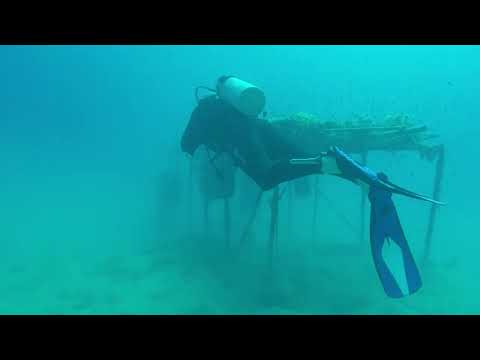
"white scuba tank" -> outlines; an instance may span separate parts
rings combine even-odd
[[[217,93],[218,97],[231,105],[240,112],[250,117],[255,117],[259,115],[265,107],[266,99],[262,90],[251,84],[238,78],[231,76],[221,76],[217,82]]]

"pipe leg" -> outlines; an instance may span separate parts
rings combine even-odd
[[[433,199],[438,199],[440,194],[443,177],[445,162],[445,154],[444,145],[440,145],[438,152],[438,156],[436,166],[436,172],[434,182]],[[425,244],[425,249],[424,251],[423,262],[427,262],[431,252],[431,246],[433,231],[435,223],[437,211],[437,206],[433,204],[430,209],[429,221],[426,235]]]
[[[274,191],[274,192],[271,204],[271,212],[270,233],[268,249],[268,264],[269,268],[268,269],[270,277],[271,279],[273,275],[274,257],[277,239],[278,239],[278,221],[279,199],[279,187],[277,186]]]
[[[319,184],[319,175],[315,175],[314,188],[314,198],[313,211],[312,232],[312,240],[315,241],[317,233],[316,234],[317,226],[317,220],[318,206],[319,188],[318,190]]]
[[[189,233],[191,240],[193,237],[193,161],[191,158],[189,161],[189,167],[188,188],[188,227]]]
[[[259,189],[259,192],[257,196],[254,208],[250,217],[245,227],[241,237],[240,240],[240,246],[242,246],[245,244],[246,240],[247,239],[254,221],[263,196],[263,191]]]
[[[209,235],[209,205],[210,201],[209,200],[205,198],[204,201],[204,224],[204,233],[205,239],[208,239]]]
[[[224,216],[225,236],[225,241],[227,250],[229,250],[231,245],[230,242],[230,228],[231,218],[229,200],[230,199],[226,198],[224,200]]]
[[[360,192],[361,190],[361,194],[360,215],[361,226],[360,231],[360,244],[364,244],[365,228],[365,216],[366,202],[367,194],[366,189],[365,189],[361,187]],[[364,151],[361,155],[361,159],[362,165],[366,165],[367,163],[368,152]]]
[[[287,194],[288,198],[287,209],[288,213],[287,214],[287,238],[290,239],[292,238],[292,225],[293,219],[292,221],[293,213],[293,183],[291,180],[287,185]]]

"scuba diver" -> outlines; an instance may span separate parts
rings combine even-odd
[[[232,157],[234,164],[253,180],[263,191],[267,191],[284,182],[315,174],[325,174],[339,177],[358,185],[368,186],[371,206],[370,227],[370,241],[375,267],[386,294],[391,297],[397,298],[412,294],[422,286],[420,275],[406,240],[391,195],[397,194],[439,205],[443,203],[400,187],[390,182],[385,174],[377,173],[355,161],[340,149],[334,146],[319,154],[312,154],[302,150],[302,144],[286,138],[270,123],[259,116],[265,105],[265,97],[262,91],[253,85],[233,76],[223,76],[218,79],[215,89],[200,86],[196,90],[197,106],[193,111],[181,140],[181,150],[192,156],[200,145],[206,146],[207,151],[214,153],[210,159],[213,166],[216,156],[226,153]],[[382,253],[384,243],[390,238],[402,251],[402,270],[400,276],[395,275],[392,267],[387,264]],[[203,88],[215,93],[202,99],[198,98],[198,90]]]

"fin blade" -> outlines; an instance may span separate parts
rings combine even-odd
[[[371,206],[370,233],[370,239],[373,259],[376,269],[385,292],[389,297],[396,298],[404,297],[412,294],[418,291],[422,286],[421,276],[405,237],[399,218],[389,192],[377,188],[371,189],[369,195]],[[405,279],[407,286],[402,286],[398,271],[388,263],[384,257],[383,249],[388,238],[392,240],[401,252],[402,265]],[[407,288],[403,292],[402,288]]]

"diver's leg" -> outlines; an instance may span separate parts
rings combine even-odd
[[[321,163],[302,166],[297,166],[290,163],[290,160],[281,160],[272,164],[268,170],[265,174],[265,181],[267,186],[271,188],[281,183],[307,176],[322,173],[322,165]]]
[[[299,166],[292,164],[289,158],[275,161],[271,159],[264,144],[260,140],[256,134],[253,134],[249,141],[241,149],[240,166],[248,176],[249,176],[265,191],[270,190],[281,183],[310,175],[321,173],[322,167],[321,162]]]
[[[306,156],[296,147],[280,138],[267,126],[257,126],[249,129],[249,132],[242,137],[242,142],[238,148],[240,155],[242,168],[264,191],[268,191],[281,183],[310,175],[321,173],[322,167],[322,163],[320,162],[298,166],[290,162],[289,154],[298,154],[298,156]]]
[[[271,159],[266,150],[265,144],[260,140],[257,128],[250,128],[247,134],[243,134],[242,141],[237,146],[234,155],[239,167],[263,190],[266,191],[274,187],[268,174],[268,172],[274,163]]]

